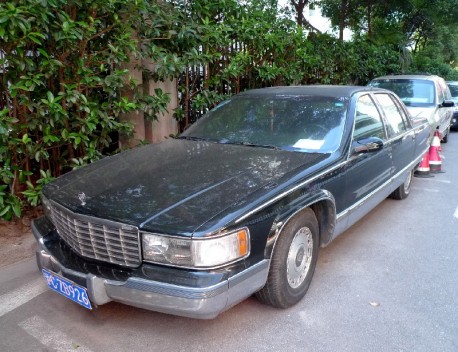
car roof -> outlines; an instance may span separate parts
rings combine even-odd
[[[251,95],[283,96],[281,95],[289,96],[317,96],[340,97],[350,97],[356,93],[360,92],[379,91],[390,92],[390,91],[380,88],[365,86],[352,86],[330,85],[310,85],[306,86],[280,86],[256,89],[246,91],[239,94],[244,96]]]
[[[440,79],[444,79],[439,76],[435,75],[419,74],[412,74],[410,75],[390,75],[374,78],[374,80],[386,80],[407,79],[405,80],[418,79],[434,81]]]

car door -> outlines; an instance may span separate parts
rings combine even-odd
[[[375,99],[379,104],[385,118],[386,122],[388,137],[385,143],[385,146],[391,148],[393,163],[393,173],[395,177],[397,177],[409,170],[404,170],[410,163],[413,160],[415,151],[415,134],[411,127],[406,115],[399,102],[391,93],[375,93],[374,95]]]
[[[347,162],[346,199],[348,218],[347,228],[362,217],[390,193],[386,194],[393,171],[392,154],[392,146],[388,142],[385,146],[387,139],[386,128],[379,110],[376,104],[370,94],[364,94],[357,98],[356,102],[353,132],[353,145],[366,141],[370,138],[376,137],[383,141],[383,147],[376,150],[364,152],[355,152],[353,146],[349,154]]]
[[[453,113],[453,107],[443,106],[444,101],[451,101],[451,94],[449,89],[446,83],[443,79],[438,79],[436,83],[437,88],[438,96],[439,109],[438,110],[440,122],[440,130],[444,135],[448,133],[448,128],[450,124]]]

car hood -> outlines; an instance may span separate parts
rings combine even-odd
[[[435,119],[436,117],[435,113],[436,109],[437,108],[433,106],[431,107],[417,107],[407,106],[407,108],[412,117],[412,119],[417,120],[419,119],[426,118],[430,124],[433,124],[437,122]]]
[[[255,147],[219,144],[201,141],[173,140],[137,148],[109,157],[60,177],[43,189],[44,196],[77,213],[137,226],[146,231],[189,236],[211,219],[216,217],[226,209],[252,197],[259,197],[268,192],[283,178],[292,177],[305,167],[318,163],[330,155],[292,152]]]

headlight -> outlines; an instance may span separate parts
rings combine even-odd
[[[195,239],[171,237],[156,234],[142,233],[143,259],[147,261],[160,264],[190,268],[199,268],[203,269],[217,267],[242,259],[249,255],[249,234],[248,229],[244,228],[219,236],[200,239]]]

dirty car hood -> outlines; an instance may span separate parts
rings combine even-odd
[[[45,187],[42,193],[47,197],[76,213],[92,216],[137,226],[144,230],[188,236],[210,219],[215,217],[224,210],[255,193],[259,194],[265,187],[266,191],[283,178],[293,175],[306,166],[314,164],[324,159],[325,155],[283,151],[254,147],[219,144],[201,141],[169,140],[162,143],[138,148],[110,157],[64,175]]]

